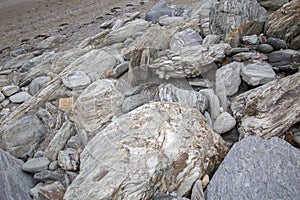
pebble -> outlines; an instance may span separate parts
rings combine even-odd
[[[271,38],[268,38],[266,43],[270,45],[275,49],[273,50],[287,49],[287,43],[283,40],[278,38],[274,38],[270,37]]]
[[[259,44],[258,49],[261,53],[271,53],[274,49],[271,45],[267,44]]]
[[[228,112],[224,112],[219,115],[214,124],[214,129],[217,133],[222,134],[227,132],[234,128],[236,124],[236,121]]]
[[[28,92],[20,92],[18,93],[17,93],[9,97],[9,100],[14,103],[22,103],[26,101],[32,97]]]
[[[8,97],[14,94],[19,91],[20,88],[18,86],[12,85],[7,85],[9,86],[4,86],[2,89],[3,94]]]

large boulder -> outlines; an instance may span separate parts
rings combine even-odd
[[[288,0],[257,0],[259,4],[265,8],[265,9],[269,10],[274,11],[278,9],[284,4],[290,1]]]
[[[176,192],[178,197],[188,195],[197,179],[201,179],[205,174],[209,174],[214,171],[224,157],[227,150],[222,139],[207,125],[204,118],[200,112],[194,109],[175,103],[165,103],[153,102],[140,107],[120,117],[114,121],[107,127],[97,134],[87,145],[81,155],[80,173],[68,188],[64,198],[67,200],[74,199],[151,199],[155,193],[165,194],[168,192]]]
[[[240,139],[248,135],[254,135],[265,138],[270,138],[270,137],[283,135],[285,131],[289,129],[293,125],[300,121],[300,73],[296,73],[296,74],[277,80],[268,83],[264,85],[241,94],[233,99],[231,103],[231,109],[235,118],[240,122],[239,125]]]
[[[172,16],[173,10],[167,3],[166,0],[160,0],[157,4],[146,12],[146,19],[147,21],[151,21],[152,23],[156,23],[159,19],[160,17],[165,15]]]
[[[228,33],[233,29],[247,23],[251,21],[265,21],[268,15],[265,9],[258,4],[256,0],[255,1],[251,0],[221,0],[217,2],[214,2],[211,8],[210,13],[210,28],[213,34],[223,35],[224,37]]]
[[[276,137],[266,140],[259,138],[250,136],[239,142],[234,145],[212,178],[206,190],[206,200],[225,199],[231,199],[235,200],[242,199],[279,199],[292,200],[297,199],[300,195],[300,183],[299,179],[300,175],[300,154],[299,150],[293,147],[285,141]]]
[[[30,190],[35,184],[35,183],[32,177],[28,174],[22,171],[22,166],[24,162],[22,160],[14,158],[14,157],[7,152],[6,152],[1,149],[0,150],[0,156],[1,160],[0,165],[0,199],[3,200],[30,200],[32,199],[29,194]]]
[[[281,8],[271,14],[265,26],[265,32],[267,36],[272,37],[284,39],[289,45],[290,48],[295,49],[299,49],[300,47],[300,19],[299,21],[300,15],[300,0],[294,0],[288,3],[287,3]]]

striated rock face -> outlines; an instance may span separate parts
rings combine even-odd
[[[163,194],[167,192],[175,192],[180,196],[188,195],[195,181],[201,178],[206,174],[210,174],[218,165],[225,155],[227,150],[222,139],[216,134],[211,129],[206,123],[204,118],[200,112],[195,109],[189,108],[176,103],[149,103],[121,116],[100,132],[89,142],[81,155],[80,173],[67,190],[64,199],[152,199],[153,195],[158,192]]]
[[[268,17],[266,10],[257,3],[257,1],[249,0],[221,0],[217,2],[214,2],[211,8],[210,13],[210,28],[213,34],[225,35],[235,28],[247,23],[251,21],[265,21]]]
[[[265,26],[265,32],[267,36],[272,37],[284,39],[289,45],[290,48],[295,49],[299,49],[300,47],[300,0],[294,0],[286,4],[281,8],[271,14]]]
[[[270,138],[274,136],[278,136],[283,135],[285,131],[300,120],[300,73],[297,73],[288,77],[270,82],[264,85],[241,94],[233,99],[231,104],[231,108],[236,119],[240,122],[239,126],[240,137],[242,138],[248,135],[254,135],[265,138]]]
[[[21,168],[23,163],[23,161],[15,158],[7,152],[6,152],[1,149],[0,150],[0,160],[1,158],[0,167],[0,199],[3,200],[30,200],[31,198],[29,194],[30,188],[34,186],[35,182],[31,176],[23,172]]]
[[[300,174],[300,152],[285,141],[276,137],[266,140],[251,136],[244,139],[233,146],[224,160],[212,178],[206,190],[206,200],[225,199],[283,199],[292,200],[300,196],[300,184],[299,180]]]

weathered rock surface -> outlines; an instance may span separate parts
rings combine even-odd
[[[204,113],[204,112],[208,107],[208,101],[205,96],[199,93],[199,92],[180,89],[170,84],[159,85],[159,92],[158,97],[159,95],[159,100],[163,102],[178,102],[197,109],[201,112]]]
[[[122,105],[122,110],[125,114],[126,113],[146,103],[147,103],[148,100],[146,95],[144,94],[135,94],[137,95],[133,95],[126,98],[125,99]]]
[[[271,37],[267,39],[266,43],[272,46],[274,49],[275,50],[287,49],[287,44],[284,40],[277,38],[275,38]]]
[[[66,37],[64,36],[51,36],[49,37],[38,44],[37,47],[39,49],[46,49],[53,48],[57,46],[66,41]]]
[[[76,71],[68,73],[63,76],[62,77],[63,84],[67,87],[71,89],[83,89],[87,87],[91,82],[91,80],[88,75],[81,71]]]
[[[176,50],[186,46],[194,46],[201,45],[203,40],[199,33],[196,31],[191,29],[187,29],[173,35],[173,36],[170,42],[170,46],[171,50]]]
[[[61,173],[60,175],[57,171],[53,171],[45,170],[34,174],[34,179],[40,182],[41,182],[58,181],[63,179]]]
[[[206,200],[225,199],[283,199],[292,200],[299,197],[300,193],[299,189],[300,185],[299,179],[300,173],[300,152],[285,141],[276,137],[266,140],[250,136],[244,139],[233,146],[224,160],[212,178],[206,190]]]
[[[41,157],[37,158],[33,158],[28,160],[27,162],[22,165],[22,170],[26,172],[33,173],[37,173],[48,169],[48,166],[50,163],[49,159],[45,157]]]
[[[290,48],[295,49],[299,49],[300,47],[300,19],[299,21],[300,15],[300,0],[292,0],[292,1],[286,4],[281,8],[271,14],[265,26],[265,32],[267,36],[272,37],[284,39],[289,45]]]
[[[78,171],[79,169],[79,158],[80,152],[74,149],[68,148],[64,150],[59,152],[58,157],[58,164],[62,169],[70,171]]]
[[[207,126],[205,120],[199,111],[174,103],[150,103],[136,109],[127,114],[123,115],[114,121],[107,127],[96,135],[88,144],[81,155],[81,160],[80,173],[68,188],[64,197],[66,200],[71,199],[143,199],[151,199],[156,191],[164,194],[167,192],[176,192],[179,197],[187,194],[196,180],[209,173],[218,165],[227,151],[222,139]]]
[[[31,176],[23,172],[21,168],[23,163],[23,161],[15,158],[7,152],[0,149],[0,156],[1,160],[0,165],[0,199],[3,200],[30,200],[31,198],[29,194],[30,188],[34,186],[35,182]]]
[[[300,116],[300,73],[296,73],[296,74],[277,80],[268,83],[264,85],[241,94],[233,99],[231,103],[231,109],[235,118],[239,121],[239,125],[240,139],[248,135],[254,135],[265,138],[269,138],[275,136],[280,136],[294,124],[299,122]]]
[[[284,4],[290,1],[288,0],[258,0],[258,3],[265,8],[265,9],[274,11],[278,9]]]
[[[32,95],[36,94],[37,92],[49,82],[51,81],[51,77],[47,76],[42,76],[40,77],[39,77],[31,81],[31,83],[29,85],[29,93]]]
[[[62,200],[64,195],[65,189],[65,187],[59,182],[57,181],[50,184],[45,184],[41,183],[35,186],[36,187],[32,189],[31,192],[32,195],[35,200]]]
[[[222,134],[227,132],[234,128],[236,124],[236,120],[227,112],[222,112],[217,118],[214,124],[214,126],[213,128],[217,133]]]
[[[220,102],[218,98],[215,94],[213,89],[202,89],[204,90],[200,90],[200,93],[205,96],[208,101],[208,109],[210,114],[213,121],[215,121],[220,114]]]
[[[2,89],[2,91],[4,95],[9,97],[10,96],[14,94],[19,91],[20,88],[18,86],[12,85],[7,85],[9,86],[4,86]]]
[[[112,80],[104,79],[95,82],[85,89],[78,98],[75,103],[74,108],[74,120],[76,125],[78,129],[82,129],[87,133],[87,137],[89,138],[93,137],[95,133],[110,122],[112,117],[120,110],[123,102],[124,97],[116,88],[117,82]]]
[[[300,64],[300,52],[298,51],[293,50],[289,49],[285,49],[287,50],[276,51],[272,52],[273,53],[268,54],[268,62],[274,67],[278,67],[288,65],[294,65],[298,67]]]
[[[0,147],[5,150],[11,153],[14,157],[25,158],[31,155],[37,147],[39,143],[43,140],[47,132],[46,130],[40,121],[36,116],[25,116],[11,124],[5,128],[1,134]]]
[[[217,44],[220,42],[221,37],[218,35],[207,35],[203,40],[202,45],[206,46],[210,45]]]
[[[24,91],[22,92],[20,92],[13,95],[9,97],[9,100],[14,103],[22,103],[28,100],[32,97],[28,92]]]
[[[173,10],[167,3],[166,0],[160,0],[156,5],[146,12],[146,19],[147,21],[151,21],[152,23],[156,23],[160,17],[165,15],[170,16],[172,16]]]

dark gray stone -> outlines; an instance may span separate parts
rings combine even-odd
[[[271,45],[267,44],[259,44],[258,49],[261,53],[271,53],[274,49]]]
[[[33,188],[30,192],[34,199],[37,200],[62,200],[64,195],[65,189],[64,185],[62,185],[62,183],[58,181],[57,181],[50,184],[46,184],[40,183]]]
[[[266,43],[270,45],[275,49],[273,50],[287,49],[287,44],[284,40],[277,38],[273,38],[271,37],[267,39]]]
[[[49,159],[45,157],[41,157],[37,158],[33,158],[28,160],[27,162],[22,165],[22,170],[26,172],[33,173],[37,173],[48,169],[48,166],[50,163]]]
[[[273,53],[268,54],[268,62],[274,67],[288,65],[299,65],[300,63],[300,52],[298,51],[293,50],[289,49],[285,49],[287,50],[276,51],[272,52]]]
[[[55,181],[59,181],[63,179],[63,175],[58,173],[55,171],[44,170],[44,171],[39,172],[35,174],[34,175],[34,179],[40,182]]]
[[[125,112],[125,113],[130,111],[146,103],[147,103],[148,99],[147,98],[144,94],[137,94],[126,98],[125,99],[122,106],[122,111]]]
[[[32,199],[29,194],[30,188],[32,188],[35,184],[35,183],[32,177],[21,170],[21,167],[23,163],[23,161],[15,158],[7,152],[6,152],[1,149],[0,150],[0,161],[1,159],[0,166],[0,199],[3,200],[30,200]]]
[[[23,54],[27,53],[27,50],[25,49],[19,49],[12,51],[10,54],[11,56],[16,57]]]
[[[172,16],[173,9],[167,4],[166,0],[160,0],[156,5],[149,10],[147,11],[146,16],[146,20],[151,22],[156,23],[161,16],[165,15]]]
[[[300,175],[300,151],[285,141],[276,137],[266,140],[250,136],[249,136],[233,146],[212,178],[206,190],[206,200],[227,199],[279,199],[292,200],[297,199],[300,195],[300,183],[299,179]]]
[[[124,62],[118,65],[114,68],[112,72],[112,76],[115,78],[117,78],[124,74],[124,73],[128,71],[129,67],[129,62],[127,61]]]

